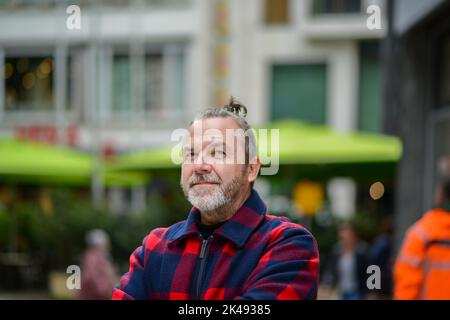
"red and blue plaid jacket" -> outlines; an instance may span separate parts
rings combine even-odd
[[[209,239],[202,240],[197,227],[200,212],[195,208],[192,209],[187,219],[170,227],[154,229],[143,241],[142,246],[136,249],[130,258],[130,269],[121,279],[119,284],[113,291],[113,299],[259,299],[317,299],[319,261],[317,244],[313,236],[305,228],[291,222],[286,218],[266,215],[267,208],[254,189],[251,195],[240,209],[225,223],[217,229]]]

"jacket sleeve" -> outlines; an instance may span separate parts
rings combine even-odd
[[[119,285],[114,288],[112,298],[114,300],[126,300],[143,299],[147,299],[147,291],[144,279],[145,261],[145,257],[147,237],[143,241],[142,245],[135,250],[131,255],[129,260],[130,262],[130,267],[128,272],[121,277]]]
[[[420,294],[424,276],[422,265],[425,253],[425,247],[427,235],[419,225],[416,225],[408,231],[405,239],[394,267],[394,298],[404,300],[420,299]]]
[[[319,257],[317,244],[313,236],[305,229],[295,226],[280,226],[272,231],[270,243],[264,254],[260,259],[255,269],[250,276],[244,287],[242,295],[235,299],[273,300],[271,299],[282,300],[317,299]]]

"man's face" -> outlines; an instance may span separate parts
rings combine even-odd
[[[355,232],[350,225],[344,225],[340,227],[339,232],[339,238],[341,242],[345,245],[352,245],[356,244],[357,240],[357,238]]]
[[[229,134],[240,128],[232,118],[212,118],[195,121],[189,129],[189,135],[185,141],[183,148],[183,156],[184,160],[182,166],[181,185],[186,198],[203,213],[207,214],[225,206],[231,206],[239,200],[242,193],[249,188],[250,184],[256,177],[248,166],[237,159],[245,155],[244,141],[235,136],[227,139],[227,130]]]

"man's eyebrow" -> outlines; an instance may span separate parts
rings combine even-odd
[[[226,143],[223,141],[214,141],[216,142],[211,142],[211,143],[206,146],[208,147],[213,147],[220,146],[226,149]],[[184,145],[182,149],[183,153],[191,152],[197,148],[188,145]]]

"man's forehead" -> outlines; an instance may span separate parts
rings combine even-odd
[[[221,134],[207,134],[203,135],[198,135],[193,136],[187,135],[184,140],[184,145],[191,145],[196,144],[194,145],[201,144],[199,145],[220,144],[225,144],[226,142],[226,137]]]
[[[227,129],[240,129],[239,125],[231,118],[218,117],[214,118],[211,118],[195,120],[188,130],[191,134],[198,131],[203,132],[207,131],[211,129],[216,129],[222,131],[224,134]]]
[[[209,119],[203,119],[194,121],[194,122],[188,130],[185,139],[185,143],[191,142],[195,144],[200,143],[202,144],[216,142],[226,142],[227,135],[234,135],[234,131],[241,129],[232,118],[211,118]]]

